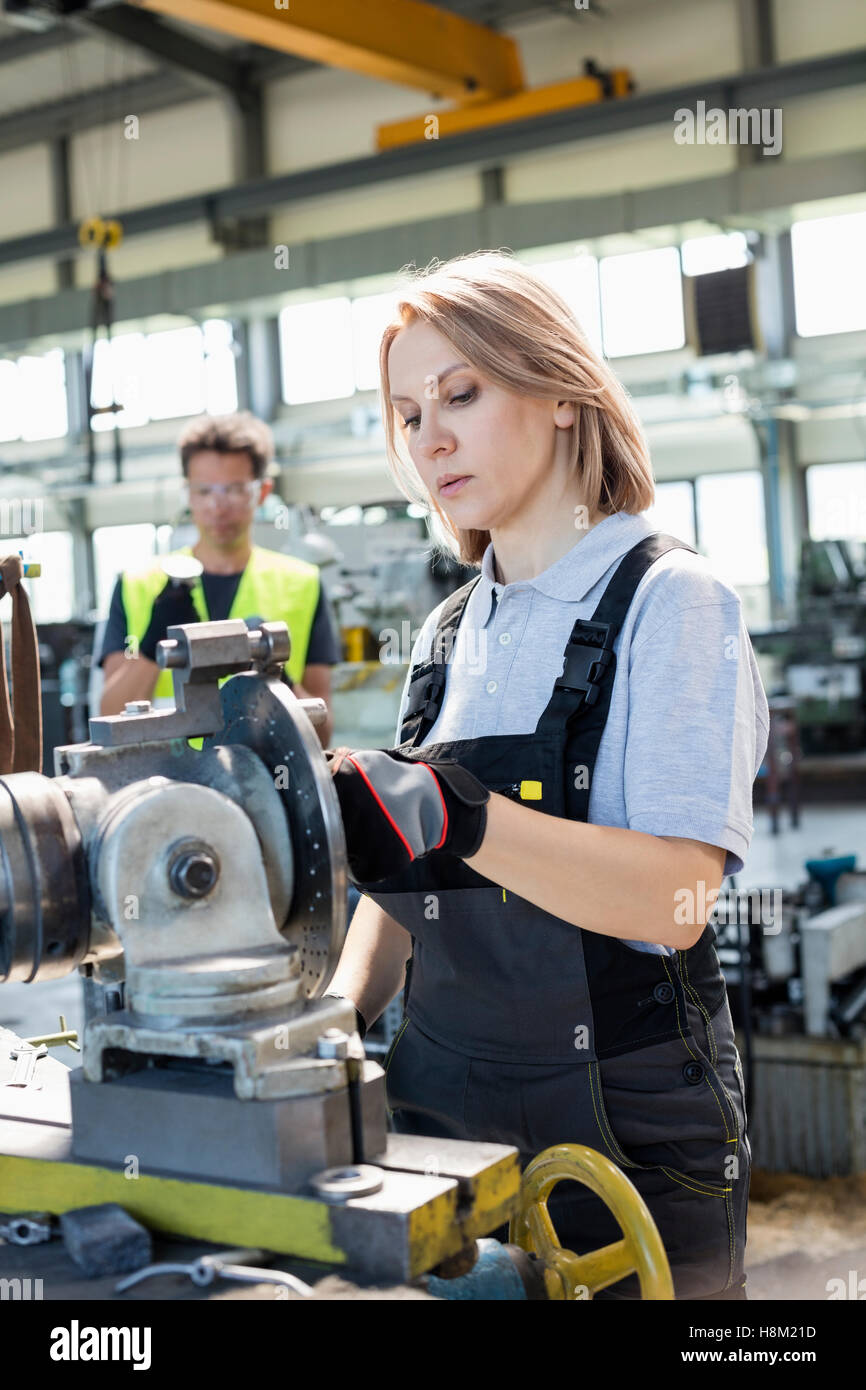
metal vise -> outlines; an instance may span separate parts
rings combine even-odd
[[[338,803],[313,725],[324,716],[324,702],[298,699],[279,678],[290,649],[285,623],[266,623],[253,632],[239,619],[173,628],[157,650],[159,665],[173,669],[176,709],[152,710],[148,701],[132,702],[121,715],[90,720],[91,742],[57,748],[54,780],[32,772],[0,780],[0,980],[36,981],[79,970],[86,979],[82,1070],[71,1077],[73,1155],[115,1165],[135,1154],[141,1166],[178,1174],[295,1188],[313,1173],[385,1149],[384,1073],[364,1056],[350,1003],[320,996],[336,965],[346,925],[346,853]],[[189,746],[191,736],[204,736],[201,748]]]
[[[176,709],[152,710],[146,701],[130,703],[123,715],[90,720],[91,741],[56,749],[54,779],[28,772],[0,778],[0,980],[35,981],[81,971],[86,989],[82,1066],[77,1073],[43,1057],[44,1091],[0,1083],[0,1207],[63,1213],[99,1199],[118,1203],[152,1228],[232,1247],[263,1248],[334,1265],[386,1282],[407,1281],[444,1262],[474,1258],[476,1240],[508,1221],[520,1196],[519,1154],[509,1146],[387,1133],[384,1072],[364,1055],[351,1003],[322,995],[336,964],[346,925],[346,850],[338,801],[313,724],[325,714],[322,701],[299,701],[279,678],[290,647],[285,625],[225,621],[173,627],[157,649],[158,663],[173,670]]]

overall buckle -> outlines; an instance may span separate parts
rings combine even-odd
[[[583,693],[585,705],[594,705],[599,697],[602,679],[613,658],[613,637],[610,624],[577,619],[566,652],[562,674],[556,680],[554,687]]]

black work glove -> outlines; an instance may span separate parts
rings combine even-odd
[[[488,789],[459,763],[440,760],[427,763],[392,750],[352,750],[343,748],[325,751],[340,804],[347,845],[350,878],[358,885],[380,881],[436,849],[464,858],[472,857],[480,847],[486,830]]]
[[[167,628],[171,626],[197,623],[201,620],[192,600],[191,590],[186,583],[177,583],[169,579],[164,588],[154,601],[149,625],[138,646],[138,652],[155,662],[157,643],[166,638]]]

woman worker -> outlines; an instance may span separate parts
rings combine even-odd
[[[767,705],[736,595],[689,546],[657,532],[642,514],[654,498],[647,444],[630,400],[608,366],[593,352],[565,301],[507,254],[477,253],[420,271],[406,287],[381,343],[380,364],[388,458],[408,494],[429,502],[458,557],[481,572],[431,612],[414,644],[394,749],[328,753],[344,821],[351,876],[362,892],[330,991],[353,1001],[363,1022],[372,1023],[409,978],[404,1020],[387,1061],[387,1093],[397,1131],[516,1145],[523,1165],[548,1146],[571,1141],[598,1149],[620,1166],[643,1195],[669,1256],[677,1299],[745,1298],[743,1265],[750,1163],[741,1068],[709,916],[723,877],[742,869],[752,830],[751,789],[767,742]],[[598,1197],[577,1183],[560,1183],[548,1205],[562,1245],[581,1253],[620,1239],[619,1227]],[[598,1297],[635,1298],[640,1290],[633,1274]]]

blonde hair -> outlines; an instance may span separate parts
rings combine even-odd
[[[393,320],[384,329],[379,355],[382,409],[388,466],[397,485],[406,497],[433,509],[446,550],[466,564],[479,564],[490,538],[489,531],[456,528],[421,481],[416,468],[397,451],[396,407],[391,404],[387,355],[399,330],[418,320],[432,325],[459,351],[464,360],[501,388],[533,397],[569,401],[576,409],[569,468],[571,477],[579,469],[589,513],[641,512],[652,503],[654,493],[652,471],[646,439],[629,395],[606,363],[594,352],[569,305],[542,278],[503,251],[477,251],[442,262],[434,260],[401,290]]]

